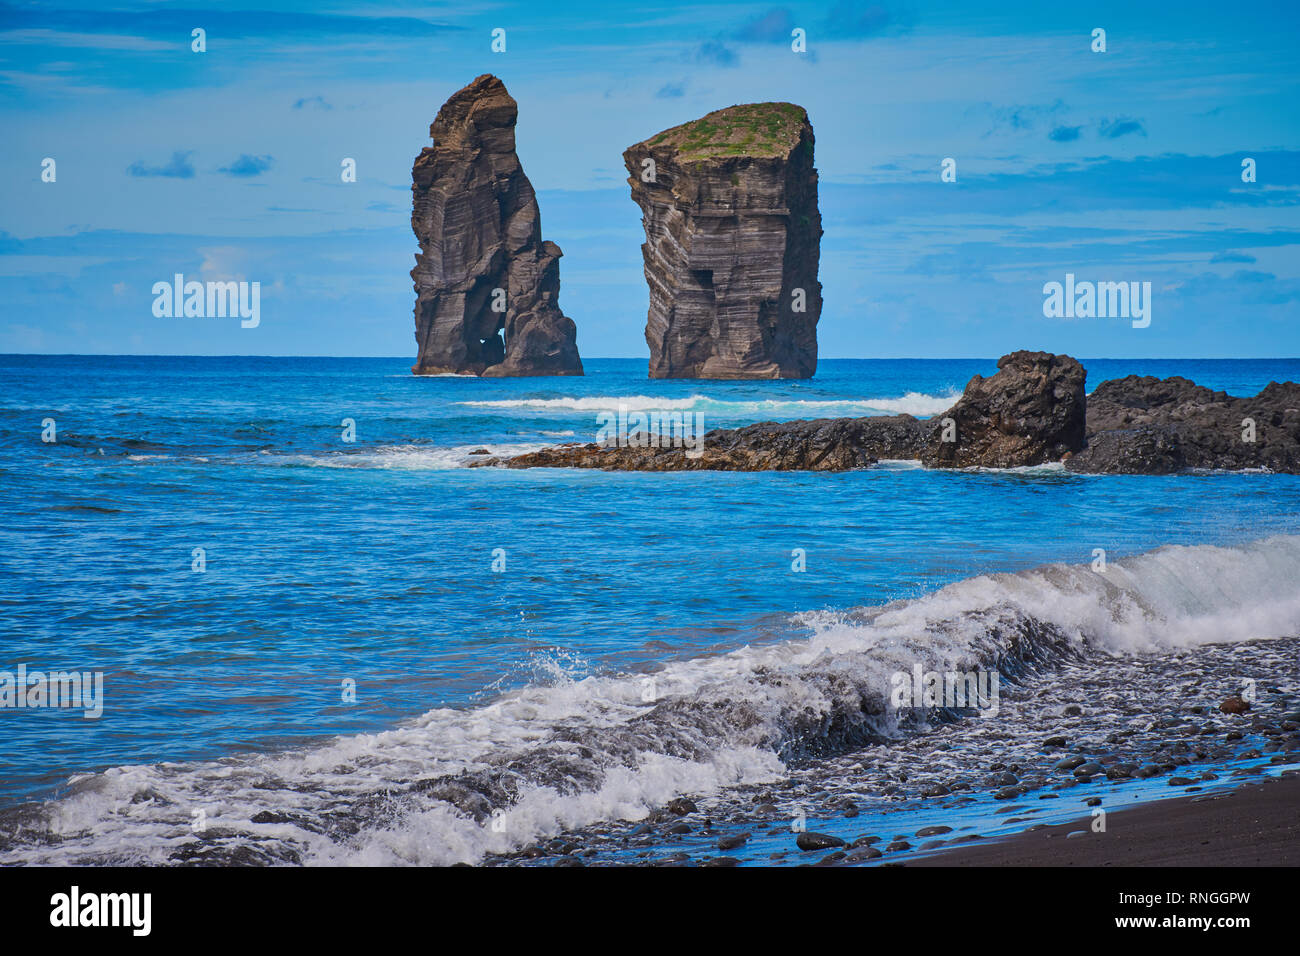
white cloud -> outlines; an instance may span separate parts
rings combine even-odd
[[[0,38],[0,46],[7,44],[27,44],[68,47],[121,50],[140,52],[176,51],[180,49],[188,49],[188,36],[183,43],[154,40],[139,36],[65,32],[49,29],[37,28],[5,32]]]

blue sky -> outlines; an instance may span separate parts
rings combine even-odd
[[[621,150],[659,130],[734,103],[784,99],[805,106],[815,127],[823,224],[820,350],[822,357],[968,357],[1034,347],[1092,357],[1300,356],[1300,4],[955,2],[767,3],[280,3],[260,12],[248,4],[0,2],[0,352],[413,356],[409,171],[441,102],[481,72],[499,74],[520,104],[519,155],[539,194],[544,236],[563,247],[561,306],[577,322],[582,355],[646,357],[640,216],[623,177]],[[194,278],[260,281],[262,323],[254,330],[230,320],[154,318],[151,285],[178,272]],[[1152,282],[1152,325],[1142,330],[1121,319],[1045,319],[1042,286],[1070,272],[1082,280]],[[357,160],[358,182],[340,182],[342,158]],[[957,183],[940,182],[942,158],[957,160]],[[790,30],[806,30],[808,53],[790,51]],[[191,29],[207,30],[207,53],[191,52]],[[1256,159],[1257,183],[1241,182],[1242,158]],[[492,29],[506,29],[506,53],[490,51]],[[56,159],[57,181],[41,182],[43,158]],[[1106,29],[1107,52],[1090,50],[1095,27]]]

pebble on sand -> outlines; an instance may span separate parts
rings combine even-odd
[[[805,852],[826,849],[838,848],[845,845],[843,840],[835,836],[809,831],[799,833],[796,839],[796,845]]]

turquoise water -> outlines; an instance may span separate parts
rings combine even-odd
[[[1054,563],[1087,564],[1100,547],[1112,561],[1168,544],[1232,545],[1300,529],[1300,478],[1254,474],[1157,477],[1074,476],[1053,468],[994,473],[937,473],[897,464],[849,474],[619,473],[464,468],[473,451],[503,452],[595,438],[598,412],[618,406],[700,411],[708,429],[764,420],[893,413],[933,414],[949,406],[971,375],[995,372],[995,361],[823,361],[811,382],[648,381],[643,360],[587,360],[585,378],[501,380],[413,377],[400,359],[9,357],[0,358],[0,668],[102,670],[105,712],[93,721],[72,710],[0,710],[0,804],[66,793],[70,775],[120,766],[263,753],[395,727],[439,707],[490,722],[491,703],[517,687],[568,687],[588,676],[649,673],[667,663],[809,636],[809,612],[830,614],[922,595],[965,577]],[[1177,375],[1236,394],[1252,394],[1271,380],[1300,380],[1300,361],[1086,361],[1090,385],[1127,373]],[[426,742],[431,767],[444,757],[436,734]],[[55,420],[56,442],[41,441],[44,419]],[[344,418],[355,421],[356,442],[343,441]],[[804,549],[806,571],[792,571],[794,549]],[[356,681],[356,702],[344,700],[344,681]],[[204,549],[206,569],[193,571],[195,548]]]

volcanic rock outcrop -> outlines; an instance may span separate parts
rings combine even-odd
[[[625,436],[603,443],[561,445],[510,458],[482,457],[471,463],[477,466],[594,468],[608,470],[842,471],[865,468],[885,459],[918,460],[929,467],[1022,467],[1063,461],[1069,471],[1120,474],[1166,474],[1192,469],[1231,470],[1253,469],[1300,474],[1300,384],[1272,382],[1254,397],[1235,397],[1198,386],[1183,378],[1130,377],[1101,383],[1090,398],[1084,393],[1086,370],[1070,356],[1018,351],[1002,358],[993,377],[974,376],[953,408],[925,422],[907,415],[762,423],[712,431],[687,445],[660,427],[655,445]]]
[[[430,129],[433,145],[424,148],[414,162],[412,227],[421,247],[412,276],[417,296],[414,315],[419,354],[412,371],[417,374],[469,373],[490,376],[582,375],[574,322],[562,313],[558,304],[560,247],[541,238],[539,211],[534,189],[523,171],[515,151],[517,104],[497,77],[483,74],[444,103]]]
[[[1162,474],[1191,469],[1237,470],[1256,469],[1300,474],[1300,384],[1272,382],[1254,397],[1235,397],[1194,384],[1189,379],[1130,376],[1101,383],[1089,398],[1087,413],[1088,447],[1066,463],[1069,470],[1081,472]]]
[[[646,339],[650,349],[649,375],[653,378],[807,378],[815,373],[817,356],[816,327],[822,304],[818,270],[821,224],[818,206],[813,131],[805,110],[788,102],[732,106],[662,132],[625,150],[624,156],[633,198],[642,210],[646,241],[642,247],[649,297]]]
[[[929,467],[1018,467],[1054,462],[1081,450],[1085,443],[1086,419],[1085,369],[1070,356],[1040,352],[1018,351],[1000,358],[996,375],[987,378],[977,375],[969,381],[960,400],[947,412],[932,422],[932,433],[920,460]]]
[[[472,462],[472,466],[503,465],[510,468],[565,467],[645,471],[845,471],[869,467],[882,459],[918,459],[930,425],[905,414],[898,416],[759,423],[741,428],[709,431],[695,454],[682,447],[615,446],[592,443],[555,446],[507,459],[488,458]]]

